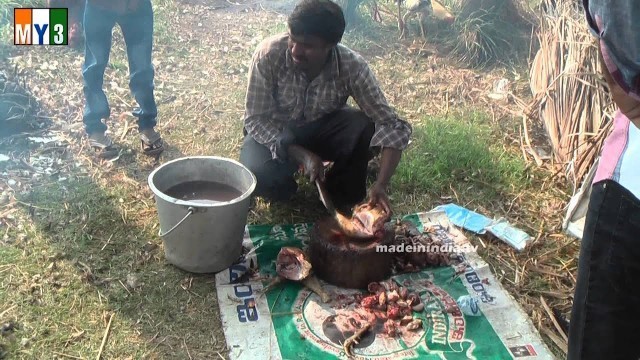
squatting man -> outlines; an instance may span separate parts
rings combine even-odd
[[[411,126],[397,115],[387,102],[371,69],[360,55],[340,43],[345,29],[345,19],[340,6],[329,0],[302,0],[288,18],[288,32],[265,39],[256,49],[250,67],[244,119],[244,139],[239,160],[256,175],[257,181],[255,195],[276,201],[287,201],[298,191],[294,175],[301,166],[312,182],[323,181],[339,212],[348,213],[353,206],[365,199],[368,161],[376,154],[381,152],[380,167],[376,180],[368,191],[368,200],[373,205],[379,205],[391,215],[391,208],[386,190],[400,160],[402,151],[407,147],[412,130]],[[360,109],[350,107],[346,104],[349,97],[354,99]],[[323,161],[334,162],[325,176]]]

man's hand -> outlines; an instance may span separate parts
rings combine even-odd
[[[288,148],[288,154],[297,163],[303,166],[305,175],[308,176],[311,182],[315,182],[316,180],[325,181],[324,166],[322,160],[319,156],[299,145],[290,145]]]
[[[391,148],[383,148],[381,158],[380,168],[377,180],[372,186],[369,191],[369,203],[372,205],[380,204],[387,213],[391,214],[390,202],[386,190],[392,176],[401,158],[402,151]]]
[[[632,97],[625,92],[612,77],[603,59],[601,51],[599,57],[603,75],[609,87],[611,94],[613,100],[618,107],[621,113],[623,113],[636,127],[640,128],[640,101]]]
[[[390,203],[385,187],[377,182],[372,185],[369,191],[369,204],[374,206],[378,204],[382,207],[389,216],[392,214],[391,210]]]

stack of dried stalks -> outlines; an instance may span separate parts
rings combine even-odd
[[[36,116],[39,109],[36,101],[26,87],[24,78],[16,72],[9,74],[0,69],[0,138],[6,136],[31,129],[41,127],[39,122],[43,119]]]
[[[549,0],[544,0],[546,9],[540,17],[538,36],[540,47],[532,64],[530,75],[530,86],[535,98],[528,108],[529,119],[539,120],[543,123],[553,150],[554,159],[565,168],[568,178],[572,181],[574,186],[578,186],[596,159],[611,125],[612,104],[604,82],[601,78],[597,44],[589,30],[581,8],[570,2],[558,2],[554,4]]]
[[[451,55],[458,59],[464,65],[478,69],[494,66],[499,63],[508,63],[517,58],[517,54],[521,47],[524,40],[529,38],[531,31],[527,12],[518,0],[442,0],[444,5],[455,14],[455,20],[452,25],[452,32],[447,33],[446,40],[451,49]]]

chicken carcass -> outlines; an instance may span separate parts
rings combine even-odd
[[[370,239],[376,237],[380,237],[384,235],[384,224],[390,220],[390,215],[384,209],[377,205],[373,206],[367,203],[355,206],[351,218],[348,218],[336,212],[336,219],[340,226],[341,231],[346,235],[355,239]]]

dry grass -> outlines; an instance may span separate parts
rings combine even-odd
[[[0,137],[6,137],[20,132],[29,131],[34,131],[47,125],[47,119],[39,116],[39,105],[35,98],[31,95],[26,84],[25,77],[18,73],[17,68],[12,71],[0,71]]]
[[[554,159],[566,172],[568,178],[576,187],[580,186],[582,180],[598,156],[611,125],[612,104],[600,72],[597,45],[588,28],[581,10],[569,2],[559,2],[554,11],[541,14],[538,35],[540,47],[532,63],[530,83],[534,99],[528,106],[530,119],[543,123],[552,146]],[[548,8],[552,10],[551,3],[547,1]]]
[[[157,220],[146,177],[159,163],[140,155],[133,118],[126,114],[135,104],[127,88],[127,68],[122,39],[118,30],[105,82],[112,109],[110,133],[126,149],[115,162],[98,162],[87,150],[81,124],[82,100],[80,67],[83,55],[63,48],[13,48],[12,63],[24,69],[28,85],[54,123],[48,132],[34,135],[59,136],[56,142],[36,145],[24,135],[1,141],[0,152],[12,159],[0,165],[1,178],[0,225],[0,323],[13,321],[20,327],[0,342],[10,354],[19,357],[96,357],[111,318],[112,322],[103,352],[104,358],[205,358],[226,357],[226,347],[220,324],[212,276],[193,276],[166,265],[157,233]],[[160,162],[187,155],[206,154],[237,158],[241,139],[241,123],[248,58],[259,40],[282,28],[284,17],[278,14],[286,4],[236,3],[221,1],[163,1],[155,2],[157,18],[155,55],[157,96],[161,116],[159,128],[170,145]],[[403,178],[395,178],[391,195],[396,215],[422,211],[451,200],[492,217],[503,216],[537,238],[529,250],[519,254],[495,239],[471,237],[500,280],[517,299],[540,329],[547,328],[558,334],[540,299],[566,314],[570,304],[577,257],[577,243],[560,234],[563,206],[568,198],[567,185],[524,157],[517,173],[523,180],[517,186],[506,181],[499,171],[480,175],[469,169],[443,169],[437,188],[412,180],[403,187]],[[512,160],[519,156],[518,105],[509,99],[498,102],[487,97],[497,79],[509,78],[512,92],[526,100],[523,90],[524,77],[503,67],[482,73],[457,67],[430,43],[414,40],[395,42],[397,30],[390,25],[350,32],[344,41],[361,52],[370,62],[390,102],[430,140],[431,132],[446,131],[476,139],[473,159],[485,160],[494,153]],[[304,183],[293,204],[276,206],[257,198],[251,210],[250,223],[292,223],[312,220],[324,213],[313,187]],[[412,146],[407,153],[412,165],[426,157],[419,146]],[[447,150],[452,154],[462,145],[452,144]],[[432,116],[449,122],[431,121]]]
[[[450,26],[434,19],[430,20],[429,28],[434,30],[428,40],[441,43],[447,50],[452,58],[457,60],[463,65],[471,68],[480,69],[522,62],[527,52],[526,44],[530,36],[531,31],[530,14],[520,2],[516,0],[503,1],[499,0],[443,0],[443,4],[454,16],[455,20]]]

